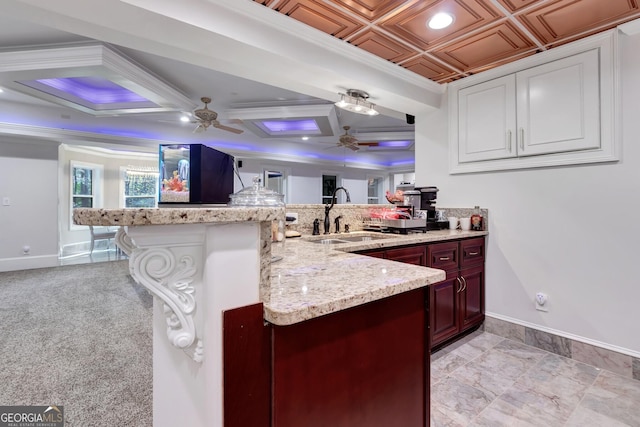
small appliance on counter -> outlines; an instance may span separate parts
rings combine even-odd
[[[415,190],[420,192],[420,211],[426,212],[427,224],[427,230],[439,230],[448,228],[449,224],[446,218],[438,217],[436,207],[436,203],[438,188],[434,186],[427,186],[425,187],[416,187]]]

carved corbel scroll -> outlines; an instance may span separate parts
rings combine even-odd
[[[167,335],[171,343],[176,347],[184,351],[196,362],[201,362],[204,356],[203,341],[197,337],[195,319],[196,303],[193,282],[196,278],[197,269],[193,257],[189,255],[183,255],[178,260],[171,250],[164,248],[153,248],[143,249],[137,248],[131,253],[130,264],[130,269],[135,280],[146,288],[156,297],[160,298],[164,303],[164,310],[167,326]]]
[[[119,227],[116,233],[115,240],[116,245],[128,256],[130,256],[135,248],[135,246],[132,240],[125,231],[124,227]]]

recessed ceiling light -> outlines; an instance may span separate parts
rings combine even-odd
[[[441,29],[446,27],[450,25],[453,21],[453,16],[447,13],[440,12],[433,16],[428,22],[428,26],[433,29]]]
[[[309,137],[308,136],[304,136],[303,135],[302,140],[305,141],[309,140]]]

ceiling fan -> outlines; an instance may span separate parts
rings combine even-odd
[[[204,107],[193,111],[193,115],[196,119],[191,122],[198,124],[193,133],[197,133],[205,131],[209,126],[219,129],[238,134],[243,133],[243,130],[222,125],[217,119],[218,113],[212,110],[209,110],[207,106],[211,101],[211,97],[202,97],[201,100],[204,104]]]
[[[345,134],[341,135],[337,144],[338,147],[345,147],[355,151],[359,150],[359,146],[378,146],[379,142],[361,142],[357,140],[357,138],[350,134],[349,135],[350,126],[343,126],[344,131],[345,129]]]

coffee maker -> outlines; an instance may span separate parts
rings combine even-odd
[[[427,230],[434,230],[443,229],[448,227],[448,221],[438,221],[437,219],[435,206],[437,197],[438,188],[434,186],[428,186],[426,187],[416,187],[415,190],[420,192],[420,210],[426,212],[427,218]]]

